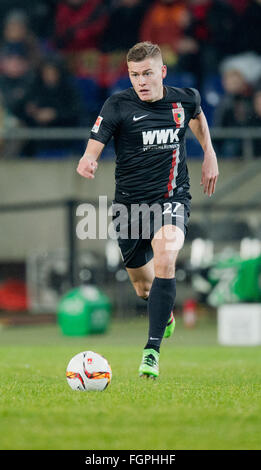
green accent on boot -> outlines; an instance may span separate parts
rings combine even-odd
[[[165,329],[164,336],[162,337],[167,338],[169,338],[173,333],[175,329],[175,323],[176,325],[175,319],[173,315],[173,312],[171,312],[171,315],[169,320]]]
[[[153,349],[144,349],[143,352],[141,364],[139,368],[139,375],[141,376],[145,376],[154,378],[158,377],[159,373],[159,353]]]

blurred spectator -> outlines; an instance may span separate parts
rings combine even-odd
[[[28,59],[30,60],[31,66],[35,66],[39,62],[41,55],[41,51],[40,46],[36,37],[31,31],[29,27],[28,18],[23,10],[13,10],[8,13],[4,21],[3,34],[2,41],[0,47],[8,46],[9,45],[14,47],[22,45],[27,52]]]
[[[191,24],[193,32],[195,39],[201,43],[207,41],[209,38],[209,34],[208,27],[206,21],[207,14],[212,4],[212,0],[189,0],[188,3],[191,15],[192,15],[192,20]]]
[[[107,1],[97,0],[63,0],[58,3],[55,20],[55,33],[54,42],[57,48],[64,52],[80,51],[92,48],[99,48],[102,35],[108,20],[108,13],[109,11]]]
[[[255,52],[261,55],[261,42],[260,38],[261,24],[261,0],[252,0],[246,8],[241,17],[238,26],[237,34],[236,38],[238,49],[240,52],[247,51]]]
[[[242,14],[245,10],[248,5],[252,0],[228,0],[228,2],[234,9],[238,14]]]
[[[32,86],[26,98],[26,103],[24,109],[25,123],[30,127],[76,127],[83,123],[84,112],[81,102],[80,96],[67,70],[59,59],[51,57],[44,60],[40,66]],[[27,153],[32,154],[50,150],[51,149],[64,150],[72,148],[75,143],[65,140],[50,141],[44,140],[32,142],[27,148]]]
[[[200,73],[202,79],[206,75],[218,73],[218,67],[220,62],[227,56],[237,52],[236,45],[234,38],[235,34],[235,29],[237,22],[237,15],[233,7],[224,0],[190,0],[190,9],[192,14],[193,20],[190,32],[198,42],[200,46],[199,63]]]
[[[8,44],[1,50],[0,63],[1,74],[0,77],[0,93],[3,104],[8,113],[19,119],[23,119],[23,108],[26,96],[31,86],[33,77],[30,67],[30,62],[28,58],[28,53],[23,44]]]
[[[196,59],[198,51],[198,47],[197,43],[193,37],[187,33],[189,27],[191,23],[191,16],[186,2],[177,0],[156,0],[148,10],[143,21],[140,32],[140,40],[143,41],[147,40],[160,45],[164,56],[165,61],[169,67],[177,65],[182,71],[197,72],[197,67]]]
[[[259,81],[261,77],[261,56],[251,52],[240,54],[226,58],[220,65],[220,69],[221,75],[230,70],[236,70],[240,72],[245,79],[248,84],[249,84],[253,89]]]
[[[105,30],[102,43],[102,50],[105,52],[110,52],[120,50],[126,51],[139,41],[139,32],[142,20],[149,5],[149,0],[119,0],[112,8],[108,24]]]
[[[39,0],[35,1],[27,0],[23,0],[23,2],[26,6],[26,11],[29,16],[30,20],[30,24],[33,31],[39,39],[44,40],[49,38],[53,35],[54,27],[55,12],[58,0]]]
[[[248,124],[251,114],[252,104],[251,106],[253,88],[258,79],[261,75],[261,58],[252,54],[243,54],[226,59],[221,65],[221,70],[222,78],[225,94],[217,108],[215,114],[214,125],[218,127],[242,127]],[[238,156],[242,154],[241,139],[227,139],[220,143],[219,151],[221,155],[229,157]]]
[[[1,129],[15,128],[18,127],[23,120],[24,116],[23,112],[26,96],[31,86],[33,77],[30,68],[30,63],[27,56],[27,52],[21,43],[20,45],[9,44],[4,47],[1,52],[0,61],[1,74],[0,75],[0,91],[1,113]],[[1,149],[3,157],[17,156],[23,145],[23,143],[16,140],[11,141],[2,141]]]
[[[261,134],[261,86],[256,89],[256,90],[253,95],[253,111],[248,123],[249,126],[257,128],[260,128],[260,136]],[[253,140],[254,148],[254,156],[257,157],[261,157],[261,136],[260,139],[255,139]]]
[[[11,11],[15,9],[22,9],[26,14],[29,19],[30,26],[33,32],[38,38],[43,39],[50,37],[53,31],[54,19],[56,5],[58,0],[0,0],[0,31],[3,31],[4,20],[7,14]]]
[[[8,140],[1,136],[0,141],[0,152],[1,158],[5,158],[16,157],[22,147],[22,143],[17,140],[13,139],[12,140]],[[2,101],[2,97],[0,97],[0,127],[2,131],[7,131],[15,128],[19,126],[19,120],[9,113],[4,106]]]

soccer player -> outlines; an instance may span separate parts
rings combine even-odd
[[[106,100],[93,128],[84,155],[79,161],[77,172],[85,178],[93,179],[98,166],[97,161],[105,146],[113,135],[116,155],[116,188],[114,205],[124,204],[128,212],[128,226],[139,222],[132,219],[134,205],[147,204],[150,208],[156,203],[161,209],[161,224],[155,232],[155,222],[150,231],[149,238],[144,239],[141,230],[135,239],[128,234],[128,238],[119,235],[118,241],[126,269],[137,295],[148,301],[149,327],[148,340],[143,351],[139,375],[154,378],[159,375],[159,357],[162,338],[172,335],[175,325],[173,310],[176,293],[175,264],[186,234],[190,210],[189,176],[186,164],[185,133],[188,125],[201,145],[204,153],[201,182],[204,191],[209,197],[214,193],[218,176],[218,166],[205,116],[200,106],[200,95],[196,89],[164,86],[163,80],[167,73],[159,46],[148,42],[143,42],[132,46],[127,55],[127,64],[132,87],[113,95]],[[166,222],[164,216],[167,212],[170,216]],[[182,206],[182,218],[179,210]]]

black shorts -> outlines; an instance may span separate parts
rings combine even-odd
[[[132,268],[138,268],[148,263],[153,257],[153,252],[151,242],[157,232],[163,225],[170,224],[177,226],[183,230],[185,237],[187,232],[188,222],[190,214],[190,203],[191,197],[188,192],[182,199],[173,196],[167,199],[162,199],[155,203],[147,205],[141,204],[125,204],[114,201],[112,208],[114,227],[125,267]]]

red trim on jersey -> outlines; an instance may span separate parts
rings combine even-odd
[[[165,195],[165,198],[167,198],[169,197],[169,193],[173,190],[172,183],[174,176],[174,169],[176,165],[176,155],[177,151],[178,150],[174,149],[172,155],[172,162],[170,170],[169,179],[167,189],[168,187],[168,191]]]
[[[172,162],[169,175],[169,179],[167,189],[168,187],[168,192],[163,196],[168,199],[170,191],[172,191],[173,190],[172,183],[174,176],[174,169],[176,165],[176,157],[177,149],[174,149],[172,153]],[[174,109],[178,108],[178,107],[177,103],[172,103],[172,108]],[[176,128],[180,128],[180,124],[174,123],[176,124]],[[174,118],[173,119],[174,121]]]

